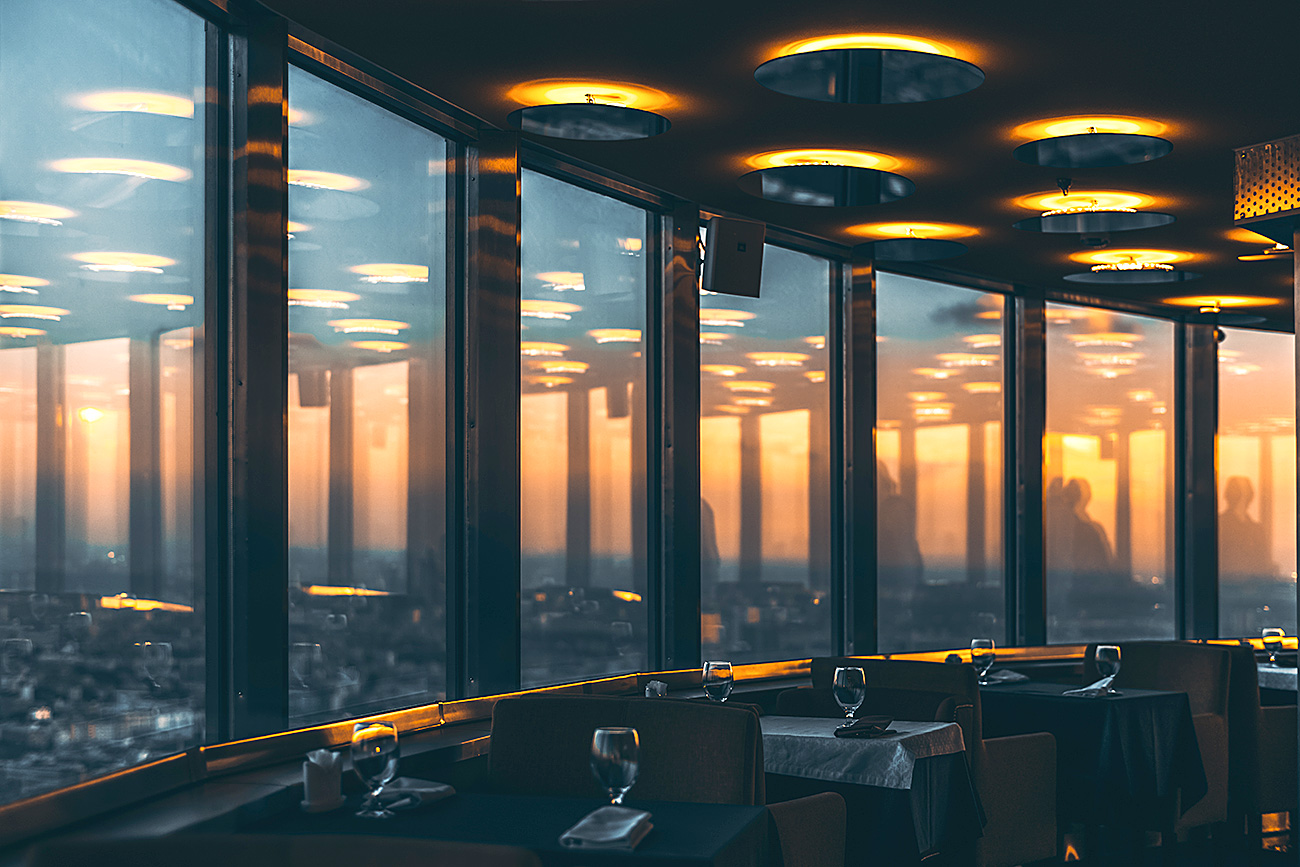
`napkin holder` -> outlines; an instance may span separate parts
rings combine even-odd
[[[324,812],[340,808],[346,801],[341,792],[342,756],[329,750],[321,749],[307,754],[307,760],[303,764],[303,776],[304,796],[300,806],[306,812]]]

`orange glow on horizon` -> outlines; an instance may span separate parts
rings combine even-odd
[[[591,103],[656,111],[676,105],[678,101],[666,92],[648,86],[620,81],[549,78],[522,82],[511,87],[505,94],[506,98],[522,106],[533,106],[547,104],[560,104]]]
[[[902,163],[899,159],[883,154],[865,151],[819,148],[800,149],[764,152],[745,158],[745,164],[753,169],[762,169],[789,166],[826,164],[840,166],[847,166],[887,171],[892,171],[900,167]]]
[[[1162,122],[1140,117],[1113,115],[1079,115],[1044,119],[1028,122],[1015,127],[1011,133],[1011,138],[1028,141],[1082,134],[1091,132],[1106,133],[1137,134],[1159,136],[1169,130],[1170,126]]]

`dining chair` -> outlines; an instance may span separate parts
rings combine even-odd
[[[1056,778],[1056,741],[1049,732],[983,739],[978,676],[971,665],[898,660],[825,657],[811,660],[812,686],[783,691],[777,698],[777,714],[834,717],[843,715],[830,690],[835,669],[844,666],[863,667],[868,687],[860,714],[886,714],[899,719],[954,722],[960,726],[973,781],[980,796],[986,819],[983,837],[979,840],[977,858],[980,867],[1008,867],[1057,857]]]
[[[151,838],[105,839],[86,836],[54,840],[34,846],[27,852],[26,867],[232,867],[431,867],[541,867],[538,856],[524,848],[445,842],[394,836],[344,835],[277,835],[233,834],[182,834]]]

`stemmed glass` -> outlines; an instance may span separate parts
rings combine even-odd
[[[1281,651],[1283,643],[1282,639],[1285,634],[1284,629],[1273,627],[1268,628],[1264,628],[1261,633],[1264,647],[1268,654],[1268,665],[1277,666],[1277,654]]]
[[[394,779],[397,773],[399,755],[397,729],[392,722],[355,723],[351,743],[351,756],[354,769],[369,792],[356,817],[381,819],[393,817],[394,813],[383,806],[379,799],[383,787]]]
[[[987,676],[996,659],[995,644],[992,639],[982,638],[976,638],[971,641],[970,646],[972,662],[978,672],[978,684],[983,685],[988,685],[992,683]]]
[[[845,726],[851,725],[855,713],[865,699],[866,682],[864,669],[857,667],[838,667],[835,671],[833,681],[832,690],[835,700],[845,712],[846,716]]]
[[[702,686],[707,696],[712,700],[720,702],[725,702],[731,693],[734,682],[734,677],[731,663],[727,661],[706,661],[703,666],[702,679]]]
[[[592,741],[590,765],[593,773],[608,794],[612,805],[621,805],[625,794],[634,784],[638,773],[639,739],[637,731],[629,727],[603,727],[595,729]]]
[[[1096,648],[1095,659],[1098,672],[1104,677],[1109,679],[1106,685],[1106,695],[1117,695],[1122,694],[1113,688],[1113,679],[1121,670],[1121,652],[1119,646],[1101,645]]]

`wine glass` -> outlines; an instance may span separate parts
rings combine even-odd
[[[1102,676],[1110,679],[1106,686],[1106,695],[1120,695],[1118,691],[1113,688],[1113,679],[1121,670],[1121,651],[1118,646],[1106,645],[1101,645],[1096,648],[1095,659],[1098,671]]]
[[[707,696],[712,700],[725,703],[732,690],[735,679],[730,661],[706,661],[703,666],[702,679],[702,686]]]
[[[369,792],[356,816],[364,818],[390,818],[395,814],[384,807],[379,800],[383,787],[396,777],[399,755],[397,729],[393,723],[382,721],[354,724],[351,745],[351,756],[354,769]]]
[[[991,683],[987,676],[996,659],[995,644],[992,639],[982,638],[976,638],[971,641],[970,646],[972,662],[978,673],[978,684],[983,685],[990,685]]]
[[[590,765],[593,773],[601,785],[607,791],[612,805],[621,805],[625,794],[635,782],[638,772],[639,738],[636,729],[628,727],[604,727],[595,729],[592,741]]]
[[[1277,663],[1277,655],[1282,649],[1283,642],[1282,639],[1285,634],[1284,629],[1273,627],[1268,628],[1264,628],[1261,633],[1264,647],[1268,654],[1268,663],[1274,667]]]
[[[865,699],[866,682],[864,669],[858,667],[838,667],[834,674],[832,690],[835,700],[845,712],[847,721],[854,720],[854,715]],[[845,722],[846,727],[852,722]]]

